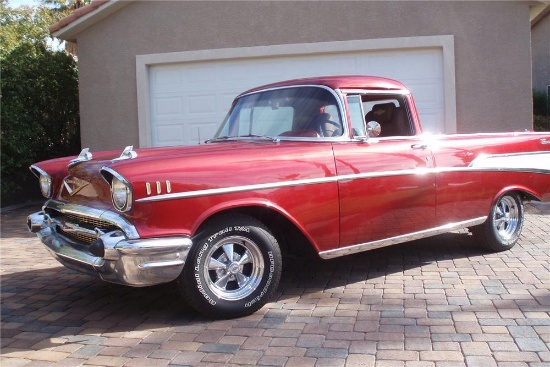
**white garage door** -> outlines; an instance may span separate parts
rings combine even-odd
[[[264,84],[289,79],[313,76],[338,75],[368,75],[389,77],[400,81],[409,87],[415,98],[424,129],[433,133],[444,132],[445,105],[443,79],[443,57],[441,48],[421,49],[390,51],[374,51],[288,57],[278,57],[168,64],[151,66],[149,70],[150,121],[151,121],[152,146],[181,145],[193,145],[212,137],[230,107],[232,101],[236,95],[246,90]]]

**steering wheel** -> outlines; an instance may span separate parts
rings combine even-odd
[[[318,131],[319,129],[319,134],[323,137],[329,137],[340,136],[341,134],[341,126],[339,123],[329,120],[327,120],[320,124],[319,123]]]

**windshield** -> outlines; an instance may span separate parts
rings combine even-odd
[[[245,137],[337,137],[343,134],[341,118],[336,97],[328,90],[318,87],[292,87],[259,92],[243,96],[236,102],[213,139],[222,139]]]

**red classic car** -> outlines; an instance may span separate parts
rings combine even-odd
[[[301,79],[262,86],[239,95],[215,136],[204,144],[196,146],[137,149],[128,146],[124,151],[92,152],[85,148],[79,156],[44,161],[31,166],[46,200],[42,211],[29,216],[28,226],[64,266],[120,284],[142,286],[177,281],[187,303],[210,317],[234,317],[249,314],[264,306],[277,287],[281,274],[283,255],[311,250],[327,259],[421,238],[460,228],[469,228],[477,242],[492,252],[510,249],[520,237],[524,220],[523,200],[550,200],[550,133],[509,133],[435,136],[423,134],[413,97],[404,84],[384,78],[355,76]]]

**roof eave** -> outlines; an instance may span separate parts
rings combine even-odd
[[[76,42],[77,34],[125,6],[129,4],[131,1],[115,0],[110,0],[100,6],[92,11],[82,16],[63,27],[50,33],[55,37],[72,42]]]
[[[540,1],[536,3],[536,5],[531,6],[530,11],[530,15],[531,27],[535,26],[535,25],[549,13],[550,13],[550,1],[546,0],[547,1]]]

